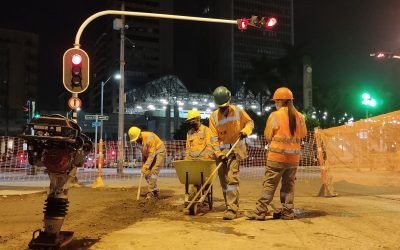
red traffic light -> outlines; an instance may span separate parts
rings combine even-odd
[[[377,52],[375,55],[376,58],[379,59],[384,59],[386,57],[385,53],[381,52]]]
[[[274,17],[270,17],[266,20],[265,25],[265,27],[268,29],[273,29],[275,27],[278,22],[276,18]]]
[[[238,29],[241,30],[246,30],[249,22],[248,19],[244,18],[240,19],[237,20]]]
[[[259,29],[263,29],[272,30],[277,25],[278,21],[276,17],[268,17],[254,16],[255,15],[251,16],[246,24],[246,28],[248,23],[249,26],[251,26]],[[241,21],[240,23],[239,21],[244,20],[245,19],[240,19],[238,21],[238,25],[240,30]]]
[[[379,60],[390,59],[394,57],[395,55],[395,54],[391,52],[387,52],[379,51],[380,52],[376,52],[369,55],[375,57],[375,59]]]
[[[81,64],[82,60],[82,57],[80,55],[76,54],[75,53],[72,57],[72,60],[71,60],[74,65],[78,65]]]
[[[90,62],[89,57],[85,51],[81,49],[77,48],[72,48],[67,50],[64,54],[63,59],[63,82],[64,86],[69,92],[74,93],[81,93],[85,91],[89,85],[89,79],[90,71],[89,66]]]

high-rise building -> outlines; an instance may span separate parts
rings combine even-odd
[[[127,90],[136,87],[167,74],[171,74],[173,69],[173,28],[172,21],[166,20],[126,16],[125,28],[125,89]],[[115,80],[113,76],[119,73],[120,49],[120,30],[113,30],[113,18],[121,18],[118,16],[113,16],[104,19],[103,25],[97,34],[100,34],[93,44],[91,49],[92,59],[92,74],[91,86],[88,95],[90,105],[89,111],[96,112],[100,112],[100,102],[101,82],[105,82],[111,76],[110,80],[104,87],[104,108],[105,112],[118,112],[118,80]],[[147,1],[124,1],[125,10],[130,11],[152,12],[159,13],[172,13],[172,0],[151,0]],[[121,9],[122,1],[109,1],[112,9]]]
[[[38,60],[39,40],[38,35],[31,33],[14,30],[0,29],[0,118],[0,135],[9,134],[15,134],[21,131],[21,127],[26,121],[21,107],[29,100],[36,100],[37,96],[38,80]]]
[[[251,59],[256,58],[278,58],[285,55],[284,44],[294,44],[293,19],[293,0],[255,0],[251,1],[241,0],[222,0],[218,1],[208,0],[200,1],[175,1],[174,8],[176,14],[184,14],[197,16],[230,19],[248,18],[253,15],[264,16],[275,16],[278,20],[278,25],[274,30],[270,31],[250,28],[244,31],[239,31],[235,25],[195,23],[187,23],[175,22],[174,53],[175,74],[187,85],[189,90],[205,90],[200,86],[206,82],[210,85],[215,86],[222,84],[228,85],[235,90],[246,79],[245,72],[251,68]]]

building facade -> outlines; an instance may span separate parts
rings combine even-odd
[[[0,29],[0,118],[0,135],[14,135],[22,130],[20,129],[26,122],[22,108],[28,100],[37,100],[38,78],[38,62],[39,40],[38,35],[31,33],[14,30]]]
[[[140,86],[163,75],[170,74],[173,69],[173,28],[172,21],[127,16],[125,21],[125,90]],[[92,77],[91,86],[87,95],[89,102],[89,111],[94,112],[100,112],[100,104],[101,82],[109,81],[104,87],[104,111],[108,113],[113,112],[118,112],[119,92],[118,80],[113,77],[119,73],[120,51],[120,30],[113,30],[113,20],[119,16],[114,16],[106,18],[102,29],[98,31],[99,36],[94,42],[91,49],[92,59]],[[172,0],[150,0],[148,1],[124,1],[125,10],[130,11],[172,13]],[[121,9],[122,1],[110,1],[111,9]]]

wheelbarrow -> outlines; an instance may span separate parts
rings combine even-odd
[[[213,181],[217,176],[212,174],[217,167],[215,161],[211,160],[178,160],[172,162],[173,167],[174,166],[180,182],[185,185],[185,207],[191,204],[188,209],[189,215],[196,215],[198,210],[199,205],[204,203],[207,198],[208,207],[211,211],[213,204],[213,190],[212,185]],[[202,187],[201,195],[195,195],[189,193],[189,185],[193,185],[197,187]],[[205,181],[212,175],[212,181],[205,185]]]
[[[210,203],[209,201],[210,211],[212,208],[212,187],[213,183],[216,178],[216,174],[223,163],[221,161],[217,167],[214,161],[186,160],[173,162],[173,166],[175,167],[178,177],[181,183],[185,185],[186,190],[185,195],[185,211],[191,215],[195,215],[197,212],[198,204],[203,202],[206,197],[210,197]],[[188,194],[188,190],[189,184],[201,185],[201,187],[194,196],[195,197],[186,199],[186,194]],[[231,154],[241,139],[239,138],[225,155],[227,158]],[[209,162],[209,165],[204,162]]]

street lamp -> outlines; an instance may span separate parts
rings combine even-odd
[[[103,117],[103,111],[104,95],[104,87],[108,82],[111,79],[112,75],[110,75],[105,82],[101,82],[101,112],[100,112]],[[100,140],[104,139],[103,138],[103,120],[101,120],[100,133]],[[120,79],[120,74],[115,74],[114,77],[115,80]]]
[[[368,93],[363,93],[361,97],[362,97],[362,104],[366,106],[366,118],[368,118],[368,108],[371,107],[376,107],[377,103],[375,99],[371,97],[372,96]]]

